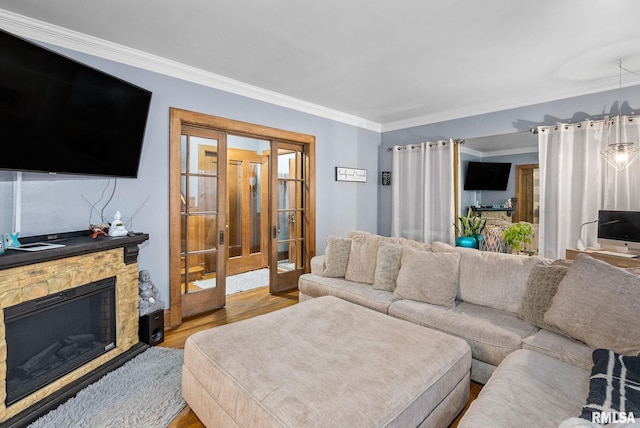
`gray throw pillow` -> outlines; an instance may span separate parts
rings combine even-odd
[[[322,275],[328,277],[344,277],[346,273],[349,257],[352,239],[332,236],[328,236],[326,240],[327,245],[325,253],[325,266]]]
[[[518,312],[520,318],[538,327],[554,331],[558,331],[556,328],[544,322],[544,315],[551,305],[553,298],[557,292],[558,286],[568,271],[568,266],[540,263],[533,267],[527,282],[527,288],[523,297],[522,305]]]
[[[397,277],[399,272],[402,253],[402,246],[382,241],[379,244],[377,256],[373,289],[382,290],[392,292],[395,290]]]

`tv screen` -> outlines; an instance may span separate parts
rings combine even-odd
[[[0,31],[0,134],[2,147],[0,154],[0,169],[123,177],[137,177],[142,146],[151,97],[151,92],[1,30]]]
[[[467,166],[466,175],[464,183],[464,190],[494,190],[503,191],[507,189],[510,171],[511,167],[511,163],[483,162],[476,162],[470,161]]]

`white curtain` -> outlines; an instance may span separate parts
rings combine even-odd
[[[454,168],[453,164],[454,154],[454,140],[448,140],[393,147],[392,184],[392,236],[403,237],[427,243],[435,241],[454,242]]]
[[[617,117],[609,120],[588,121],[572,124],[561,124],[539,127],[538,132],[540,176],[540,207],[539,251],[542,256],[555,259],[565,257],[566,248],[575,248],[579,237],[589,247],[597,244],[597,227],[595,223],[582,225],[597,219],[599,209],[640,210],[640,161],[635,162],[623,172],[618,172],[606,162],[599,153],[609,144],[617,141]],[[637,137],[639,133],[638,126],[640,120],[623,116],[622,134]]]

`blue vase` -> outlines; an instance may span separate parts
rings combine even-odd
[[[457,238],[455,242],[456,246],[461,247],[471,248],[478,249],[478,240],[473,236],[461,236]]]

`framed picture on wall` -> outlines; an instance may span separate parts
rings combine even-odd
[[[335,181],[360,182],[367,182],[367,173],[366,169],[351,168],[343,167],[335,167]]]

